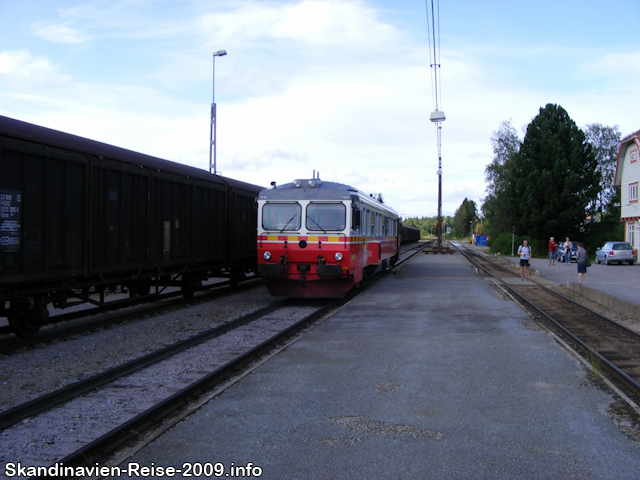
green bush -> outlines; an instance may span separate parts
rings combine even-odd
[[[517,251],[519,246],[522,245],[524,240],[527,240],[532,249],[532,257],[548,257],[548,240],[543,241],[525,236],[520,236],[516,235],[513,238],[511,233],[503,233],[497,237],[493,237],[489,239],[488,243],[491,253],[510,256],[513,248],[513,252],[514,256],[517,256]]]

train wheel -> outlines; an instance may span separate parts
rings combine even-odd
[[[151,280],[143,280],[141,281],[133,282],[130,287],[130,291],[129,296],[130,298],[141,297],[149,295],[151,288]]]
[[[189,299],[193,298],[196,291],[202,287],[201,281],[197,278],[193,276],[183,276],[181,283],[181,290],[184,298]]]
[[[49,315],[46,306],[37,306],[33,308],[29,308],[25,306],[20,306],[9,314],[9,323],[15,334],[20,338],[32,338],[37,334],[42,325],[43,325],[47,322]]]
[[[246,277],[243,271],[237,268],[233,269],[232,267],[230,274],[230,276],[231,286],[234,288],[238,287],[240,282],[246,278]]]
[[[378,267],[377,265],[369,265],[371,266],[364,267],[364,270],[363,279],[367,279],[367,280],[374,277]]]

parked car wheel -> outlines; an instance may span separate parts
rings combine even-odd
[[[596,264],[600,264],[601,263],[598,257],[597,256],[596,254],[596,258],[595,260]]]
[[[605,255],[604,260],[605,265],[609,265],[609,261],[607,255],[606,257]]]

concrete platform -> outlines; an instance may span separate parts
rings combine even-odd
[[[525,479],[587,478],[592,479],[640,479],[640,446],[615,426],[608,412],[616,398],[590,381],[585,368],[545,332],[539,329],[521,309],[495,292],[491,283],[476,276],[473,268],[459,255],[420,255],[401,268],[399,275],[389,276],[297,342],[273,358],[128,460],[142,464],[181,466],[184,462],[221,462],[226,468],[253,463],[261,468],[261,479]]]

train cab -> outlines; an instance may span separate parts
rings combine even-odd
[[[378,270],[385,269],[397,261],[399,248],[399,225],[397,213],[382,203],[350,186],[314,179],[294,180],[292,183],[264,190],[258,195],[258,271],[272,295],[294,297],[342,297],[366,276],[372,276]]]

